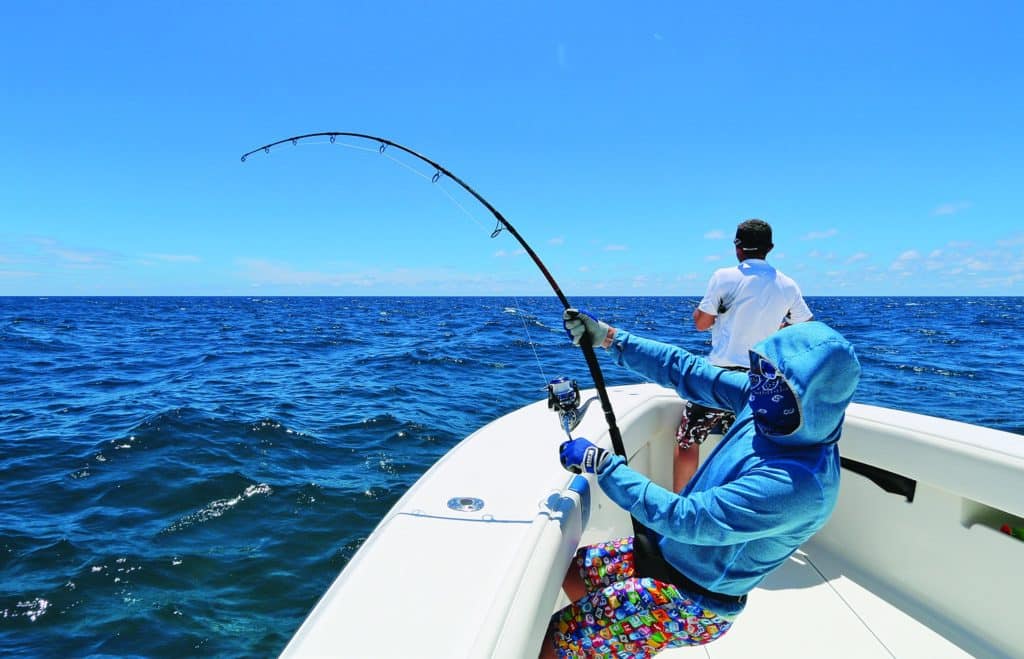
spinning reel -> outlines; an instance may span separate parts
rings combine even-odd
[[[582,419],[584,410],[580,410],[580,390],[577,382],[567,377],[560,377],[550,381],[547,386],[548,396],[548,408],[558,412],[560,424],[571,438],[571,432],[579,423]]]

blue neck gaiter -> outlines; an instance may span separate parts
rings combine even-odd
[[[749,351],[750,366],[749,377],[751,385],[749,401],[757,431],[762,434],[781,436],[793,433],[801,424],[800,411],[795,395],[782,375],[778,373],[774,365],[755,352]]]

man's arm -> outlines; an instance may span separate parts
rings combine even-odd
[[[717,270],[710,278],[704,295],[698,304],[693,314],[694,327],[699,331],[705,331],[710,329],[716,321],[717,315],[726,312],[723,302],[719,281],[723,270]]]
[[[813,315],[798,289],[796,298],[789,311],[781,324],[780,329],[790,325],[794,325],[801,322],[806,322],[813,319]]]
[[[671,492],[629,467],[621,456],[612,455],[602,463],[598,472],[598,485],[615,502],[651,530],[680,542],[713,545],[734,545],[756,539],[776,536],[807,528],[812,524],[814,512],[822,508],[825,498],[821,483],[805,467],[783,463],[759,466],[728,482],[700,492],[692,492],[685,496]]]
[[[711,328],[715,321],[717,316],[704,312],[698,308],[693,312],[693,317],[695,328],[699,331],[705,331]]]
[[[779,327],[779,329],[783,329],[799,322],[807,322],[813,320],[813,315],[809,316],[804,319],[800,321],[793,321],[791,312],[787,313]]]

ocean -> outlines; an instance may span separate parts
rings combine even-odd
[[[415,480],[452,446],[481,425],[543,396],[547,380],[566,375],[592,387],[583,357],[561,331],[561,307],[555,297],[103,298],[0,298],[0,654],[6,657],[183,656],[274,657],[387,510]],[[1024,435],[1024,298],[819,297],[807,299],[812,311],[855,343],[864,375],[854,401],[965,421]],[[710,335],[691,329],[695,297],[594,297],[571,300],[614,325],[706,355]],[[640,381],[597,350],[608,385]],[[563,435],[552,415],[552,460]]]

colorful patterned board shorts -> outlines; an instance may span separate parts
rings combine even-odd
[[[555,613],[550,623],[559,657],[648,658],[667,648],[706,644],[720,637],[730,628],[736,616],[723,616],[704,608],[682,594],[675,586],[652,578],[634,576],[633,538],[625,538],[580,548],[575,559],[587,591],[587,596]]]
[[[730,426],[735,420],[735,414],[728,411],[709,408],[687,400],[684,413],[677,431],[676,438],[680,448],[687,449],[696,444],[702,444],[713,430],[718,426],[722,434],[728,432]]]
[[[718,428],[723,435],[727,433],[735,419],[735,414],[729,411],[710,408],[687,400],[685,410],[677,431],[676,437],[679,447],[685,450],[696,444],[702,444],[711,432]],[[724,366],[724,370],[740,372],[748,372],[750,368],[739,366]]]

